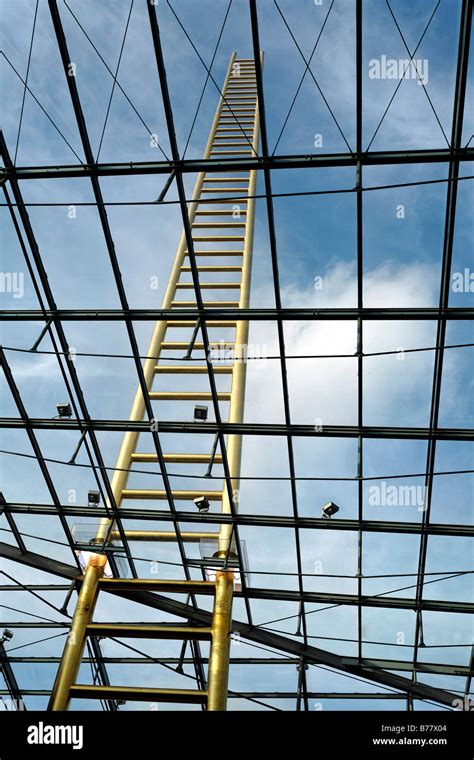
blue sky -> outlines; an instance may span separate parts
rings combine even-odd
[[[445,183],[364,193],[364,305],[369,306],[436,306],[438,301],[446,195]],[[274,199],[283,306],[356,306],[356,198],[351,193]],[[429,63],[427,88],[442,127],[437,122],[418,82],[404,80],[371,146],[371,150],[443,148],[450,137],[461,2],[442,0],[416,55]],[[79,205],[74,220],[61,208],[30,207],[29,213],[57,304],[67,308],[120,306],[96,209]],[[163,153],[170,154],[145,5],[134,2],[118,80],[147,126],[143,125],[122,94],[116,89],[100,153],[101,162],[161,160],[160,150],[151,146],[149,132],[157,133]],[[281,0],[279,5],[305,56],[309,56],[326,15],[330,12],[311,67],[351,148],[355,149],[355,3],[345,0],[315,5],[313,0]],[[181,231],[178,205],[109,207],[107,211],[130,306],[160,307]],[[364,359],[364,423],[372,425],[428,427],[434,354],[427,352]],[[357,364],[355,359],[300,359],[288,360],[292,421],[308,424],[356,424]],[[273,151],[305,66],[272,0],[258,0],[269,140]],[[46,1],[40,0],[28,85],[82,161],[83,155]],[[165,0],[158,0],[158,14],[180,152],[184,151],[206,73]],[[368,146],[398,82],[368,78],[369,60],[383,56],[396,59],[408,56],[384,1],[364,2],[363,79],[364,148]],[[58,3],[95,156],[98,149],[113,80],[65,5]],[[280,154],[347,151],[346,143],[308,74],[276,150]],[[131,360],[78,357],[75,365],[92,416],[127,419],[135,391],[136,375]],[[55,357],[8,352],[8,357],[30,416],[53,417],[56,402],[67,398]],[[69,5],[111,69],[115,69],[130,6],[125,0],[71,0]],[[17,157],[19,166],[78,163],[77,157],[27,93]],[[472,347],[446,351],[439,425],[466,428],[473,425]],[[295,440],[297,476],[355,477],[356,442],[315,438]],[[284,325],[288,355],[353,353],[356,345],[355,323],[292,323]],[[356,533],[301,531],[304,572],[313,573],[315,562],[323,562],[323,573],[355,575],[357,556]],[[364,656],[409,659],[413,650],[395,645],[398,632],[413,644],[415,614],[410,611],[364,609],[363,639],[394,643],[364,646]],[[419,537],[372,533],[364,538],[364,574],[417,573]],[[249,365],[245,420],[256,422],[284,421],[279,363],[270,359]],[[294,536],[289,530],[242,528],[252,571],[296,572]],[[426,442],[367,441],[364,446],[364,473],[373,477],[424,471]],[[34,0],[0,0],[0,47],[24,79],[35,6]],[[228,4],[222,0],[176,0],[172,5],[206,63],[210,61]],[[427,322],[370,322],[364,328],[364,351],[371,352],[434,346],[437,325]],[[436,477],[433,493],[432,522],[467,523],[472,520],[473,475]],[[272,172],[274,193],[351,189],[356,182],[353,168]],[[10,501],[50,502],[35,461],[1,455],[2,490]],[[301,481],[298,485],[299,514],[318,517],[320,504],[332,499],[342,506],[342,517],[357,517],[357,485],[353,482]],[[78,352],[131,353],[125,329],[117,323],[66,323],[66,336]],[[288,481],[241,481],[240,510],[254,514],[292,514]],[[274,304],[265,202],[257,202],[251,303],[256,306]],[[212,71],[216,83],[222,84],[231,51],[252,56],[247,2],[234,0]],[[288,477],[285,442],[251,437],[244,442],[243,476]],[[473,271],[472,182],[460,181],[452,272]],[[26,180],[21,187],[27,202],[92,202],[90,180]],[[10,154],[14,154],[24,86],[1,56],[2,126]],[[427,572],[471,569],[472,550],[464,538],[430,537]],[[446,178],[447,164],[364,168],[363,181],[366,187]],[[143,176],[100,180],[105,201],[150,201],[158,196],[165,177]],[[294,689],[295,668],[248,668],[231,671],[231,689]],[[415,48],[436,5],[428,0],[394,0],[391,5],[410,49]],[[357,638],[356,607],[341,607],[309,615],[310,635]],[[424,618],[425,639],[431,643],[458,644],[473,640],[467,616],[430,614]],[[88,470],[50,465],[59,496],[66,502],[72,488],[80,505],[93,482]],[[209,82],[185,156],[201,157],[219,94]],[[23,258],[7,210],[1,207],[2,272],[24,272]],[[438,471],[472,468],[472,444],[440,442],[435,466]],[[426,586],[426,598],[466,600],[473,594],[469,575]],[[166,619],[141,607],[100,599],[97,619]],[[74,433],[38,434],[45,456],[68,460],[78,439]],[[2,344],[28,349],[41,329],[41,324],[4,324]],[[365,492],[364,518],[421,521],[416,507],[370,506]],[[18,679],[24,687],[47,688],[55,674],[50,665],[18,666]],[[271,356],[278,353],[275,324],[253,323],[249,340]],[[20,530],[64,541],[60,525],[44,517],[17,520]],[[293,604],[253,601],[256,623],[298,613]],[[33,288],[26,272],[23,298],[0,292],[1,308],[38,308]],[[425,649],[420,656],[429,660],[468,664],[469,648]],[[354,690],[354,683],[340,675],[310,669],[319,690]],[[355,579],[311,578],[307,589],[356,593]],[[374,594],[414,583],[414,578],[365,579],[363,593]],[[459,321],[448,326],[447,344],[473,342],[471,325]],[[70,562],[70,549],[30,538],[27,547]],[[119,434],[98,434],[106,463],[113,466],[121,439]],[[24,433],[5,430],[2,449],[32,453]],[[253,585],[297,588],[294,576],[252,576]],[[315,640],[316,644],[348,656],[356,655],[355,643]],[[464,688],[455,678],[421,675],[420,680],[455,690]],[[138,565],[145,574],[158,549],[138,544],[135,554],[148,560]],[[22,651],[59,655],[61,638]],[[3,379],[0,396],[4,416],[17,414]],[[135,324],[142,354],[146,352],[152,324]],[[32,582],[32,572],[5,561],[4,569],[20,580]],[[473,292],[450,293],[450,305],[473,306]],[[160,487],[160,475],[132,476],[129,484]],[[159,419],[188,419],[189,410],[159,408]],[[130,668],[110,667],[111,682],[128,683]],[[163,544],[158,551],[160,561],[177,562],[177,548]],[[466,109],[463,146],[474,132],[473,107]],[[36,614],[60,618],[31,597],[27,609]],[[16,630],[15,646],[34,640],[34,631]],[[157,685],[172,683],[170,673],[157,667]],[[104,643],[106,654],[127,654],[111,642]],[[165,452],[184,442],[163,436]],[[234,655],[258,654],[241,642]],[[235,618],[244,619],[242,599],[235,600]],[[324,704],[324,709],[348,709],[345,701]],[[294,634],[295,619],[275,626]],[[19,619],[19,613],[3,609],[3,620]],[[144,642],[143,651],[158,652],[155,642]],[[183,478],[173,478],[175,488],[190,486]],[[376,709],[378,702],[360,703],[359,709]],[[322,148],[314,148],[315,134],[323,135]],[[190,196],[195,177],[187,175],[186,186]],[[198,444],[204,452],[211,444],[211,436]],[[31,706],[44,706],[44,699],[31,698]],[[315,290],[315,277],[322,277],[323,289]],[[241,710],[257,706],[235,700]],[[152,277],[158,277],[158,290],[149,287]],[[404,207],[404,219],[396,218],[399,205]],[[422,477],[402,483],[423,485]],[[462,165],[461,176],[470,175],[470,167]],[[166,198],[177,200],[173,188]],[[472,64],[468,83],[472,94]],[[4,530],[2,540],[13,542]]]

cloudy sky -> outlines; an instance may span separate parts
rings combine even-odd
[[[270,150],[280,155],[355,151],[355,5],[352,1],[258,0]],[[145,2],[72,0],[58,3],[94,155],[102,162],[160,160],[170,152]],[[363,65],[363,148],[378,151],[446,148],[450,139],[461,1],[393,0],[390,5],[410,52],[416,51],[426,76],[426,89],[414,79],[370,79],[371,60],[407,58],[404,42],[385,0],[364,2]],[[0,85],[3,93],[1,124],[9,151],[18,166],[76,164],[84,158],[46,0],[0,0]],[[438,305],[446,199],[446,183],[368,191],[364,194],[364,306],[425,307]],[[282,303],[289,308],[357,306],[356,197],[349,193],[274,199]],[[26,180],[21,187],[26,202],[66,204],[29,207],[29,214],[57,305],[63,308],[118,308],[119,301],[98,216],[93,201],[90,180]],[[228,7],[228,0],[158,0],[157,8],[179,148],[188,159],[202,156],[219,93],[210,80],[196,114],[207,71],[183,31],[184,27],[205,64],[210,64]],[[356,349],[356,323],[311,321],[285,324],[291,418],[297,424],[357,425],[357,359],[298,356],[353,354]],[[160,307],[181,232],[180,215],[173,186],[164,205],[109,205],[107,211],[129,305],[138,308]],[[434,351],[367,357],[364,361],[364,425],[429,427]],[[299,514],[318,518],[321,505],[332,499],[341,506],[341,517],[357,519],[356,441],[313,437],[294,440],[297,477],[329,480],[300,480],[297,489]],[[242,476],[239,510],[252,514],[292,515],[286,442],[251,435],[244,440]],[[375,478],[364,485],[363,519],[422,521],[419,505],[372,505],[369,490],[392,476],[423,472],[426,465],[426,441],[372,440],[364,443],[364,475]],[[356,532],[301,530],[302,572],[342,575],[348,578],[307,577],[305,589],[356,593],[357,541]],[[135,393],[136,375],[131,359],[78,357],[75,364],[91,416],[126,420]],[[409,586],[397,595],[414,597],[416,577],[396,577],[418,570],[419,537],[371,533],[364,536],[364,575],[392,577],[364,579],[363,592],[371,595]],[[268,359],[249,362],[245,421],[284,422],[277,334],[274,322],[251,324],[250,341]],[[284,529],[243,529],[254,586],[297,589],[294,533]],[[56,403],[68,398],[55,356],[6,352],[29,415],[52,418]],[[365,656],[407,660],[413,656],[414,612],[364,608],[362,639]],[[446,350],[439,423],[443,428],[473,426],[472,347]],[[432,646],[419,653],[425,661],[468,664],[473,632],[465,615],[427,613],[423,618],[425,641]],[[308,605],[308,630],[313,644],[347,656],[357,655],[357,607]],[[435,346],[435,322],[371,322],[364,326],[364,352],[371,353]],[[472,519],[473,475],[435,477],[431,522],[465,524]],[[2,272],[23,274],[22,292],[0,292],[1,309],[36,309],[38,304],[8,210],[1,207]],[[35,460],[1,453],[2,491],[11,502],[51,502]],[[354,188],[354,168],[273,171],[273,191],[278,194]],[[126,331],[119,323],[66,323],[66,339],[79,352],[131,354]],[[245,59],[252,55],[247,1],[233,0],[212,69],[213,79],[222,84],[232,50]],[[275,303],[265,202],[257,201],[251,306],[271,306]],[[459,182],[452,273],[473,272],[472,183]],[[231,668],[231,690],[295,690],[294,665]],[[471,570],[472,550],[466,539],[435,536],[428,540],[427,573]],[[148,176],[101,179],[103,196],[108,203],[149,202],[159,196],[165,177]],[[363,183],[366,188],[447,178],[446,164],[364,168]],[[26,538],[28,548],[71,563],[73,559],[58,521],[44,517],[17,519],[20,530],[58,542]],[[94,483],[90,470],[49,464],[60,500],[81,503]],[[152,676],[154,685],[186,687],[190,681],[158,666],[113,666],[109,668],[111,683],[132,684]],[[294,635],[298,608],[293,603],[252,600],[254,622]],[[177,547],[133,545],[140,574],[150,575],[150,560],[160,560],[159,578],[179,575]],[[165,620],[166,616],[136,605],[100,598],[97,620]],[[471,575],[444,580],[434,574],[424,598],[468,601],[472,593]],[[308,687],[314,691],[382,690],[319,668],[309,668]],[[472,444],[439,442],[436,471],[472,469]],[[78,440],[73,432],[40,432],[38,436],[45,457],[68,461]],[[1,344],[13,348],[30,348],[43,326],[39,323],[4,324]],[[49,689],[55,666],[17,664],[14,669],[23,688]],[[62,623],[65,619],[29,594],[3,594],[2,603]],[[471,325],[455,321],[447,327],[447,345],[473,343]],[[3,431],[2,451],[33,453],[23,432]],[[106,464],[113,468],[121,439],[119,433],[98,434]],[[23,648],[18,655],[59,656],[62,637]],[[52,579],[5,561],[2,569],[21,582],[48,582]],[[17,628],[10,649],[59,632]],[[163,404],[155,409],[158,419],[189,419],[189,408]],[[151,475],[132,475],[129,487],[162,487],[159,472],[148,465]],[[460,678],[422,675],[419,680],[455,691],[465,686]],[[175,656],[180,645],[145,641],[140,650]],[[450,293],[451,306],[473,306],[474,295],[467,287]],[[14,403],[3,377],[0,398],[4,416],[17,416]],[[137,323],[134,330],[145,355],[153,324]],[[473,107],[466,109],[462,145],[466,145],[474,131]],[[235,656],[264,656],[243,642],[232,648]],[[106,121],[113,79],[127,23],[118,79]],[[102,643],[106,656],[131,654],[111,641]],[[323,24],[324,29],[290,114],[292,102]],[[23,612],[3,608],[2,621],[28,619]],[[190,442],[163,435],[165,452]],[[19,128],[33,24],[35,29],[21,124]],[[1,540],[13,543],[5,518],[0,518]],[[397,479],[397,484],[423,486],[423,477]],[[254,703],[232,699],[231,708],[258,709]],[[246,619],[242,599],[235,599],[235,618]],[[347,709],[349,703],[326,701],[323,709]],[[174,488],[190,488],[190,480],[174,477]],[[31,697],[30,707],[44,707],[47,698]],[[212,437],[192,443],[208,452]],[[375,709],[378,703],[359,700],[356,707]],[[43,594],[60,607],[63,594]],[[190,196],[196,177],[186,175],[186,189]],[[278,707],[293,710],[295,702],[280,700]],[[139,448],[150,452],[150,441],[142,440]],[[405,703],[393,701],[389,707],[402,710]],[[469,167],[461,165],[461,177],[470,175]],[[95,710],[95,702],[75,705]],[[85,666],[80,680],[91,677]],[[40,348],[52,350],[47,338]]]

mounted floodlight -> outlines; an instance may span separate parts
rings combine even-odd
[[[60,403],[56,405],[57,410],[58,412],[58,416],[61,418],[69,418],[72,416],[72,412],[71,405],[67,402],[63,403]]]
[[[90,490],[88,493],[88,506],[97,506],[100,502],[100,492],[98,491]]]
[[[198,497],[193,500],[195,505],[200,513],[206,513],[208,512],[210,507],[210,503],[208,499],[203,496],[199,497]]]
[[[3,632],[2,639],[1,637],[0,643],[2,643],[6,641],[10,641],[13,637],[14,636],[13,632],[9,629],[5,628]]]
[[[329,502],[323,506],[321,510],[323,519],[324,518],[328,518],[330,519],[334,514],[338,512],[340,508],[333,502]]]
[[[206,421],[208,417],[208,407],[204,405],[196,405],[194,409],[194,420],[197,421]]]

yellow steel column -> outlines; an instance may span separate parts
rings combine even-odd
[[[99,580],[102,576],[107,559],[104,555],[93,555],[90,559],[86,570],[71,626],[64,649],[60,665],[52,691],[48,709],[54,711],[60,711],[67,710],[70,698],[70,688],[75,682],[81,662],[86,636],[86,627],[91,621],[97,597]]]
[[[214,607],[212,623],[212,639],[209,663],[208,682],[208,698],[207,707],[208,711],[226,711],[231,637],[231,615],[234,577],[232,572],[219,570],[216,574],[216,583]]]

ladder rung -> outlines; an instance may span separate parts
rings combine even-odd
[[[205,308],[217,308],[221,307],[226,308],[239,308],[239,301],[205,301],[203,304]],[[194,301],[171,301],[171,308],[193,308],[197,307],[197,303]]]
[[[214,242],[212,241],[221,242],[227,241],[230,242],[242,242],[245,240],[245,236],[241,235],[221,236],[215,236],[205,235],[203,236],[193,236],[193,241],[196,242]]]
[[[196,464],[209,463],[212,457],[208,454],[200,454],[176,453],[174,454],[164,454],[164,458],[165,462],[186,464]],[[131,458],[132,461],[141,462],[157,462],[158,460],[157,454],[151,453],[133,452]],[[222,455],[216,454],[214,458],[214,463],[222,463]]]
[[[212,396],[211,392],[184,392],[179,391],[161,392],[153,392],[155,391],[149,393],[150,399],[154,400],[197,401],[212,400]],[[220,392],[216,394],[219,401],[229,401],[231,397],[231,392]]]
[[[167,499],[167,492],[164,490],[148,489],[124,489],[121,494],[123,499],[139,499],[162,500]],[[222,500],[222,491],[204,491],[172,490],[173,498],[177,500],[191,500],[203,496],[208,500],[217,501]]]
[[[194,251],[194,256],[243,256],[244,251]],[[186,256],[189,256],[189,254],[186,250]]]
[[[136,530],[128,530],[124,532],[127,540],[134,542],[177,542],[177,535],[175,531],[158,531]],[[217,532],[180,531],[180,540],[186,543],[198,543],[202,540],[211,540],[218,539],[220,534]],[[110,534],[110,541],[121,541],[121,535],[119,531],[112,531]]]
[[[225,188],[217,188],[202,188],[201,193],[204,194],[227,193],[232,192],[230,193],[237,194],[241,194],[248,191],[244,188],[233,187]]]
[[[205,206],[212,205],[210,206],[219,205],[235,205],[238,199],[239,210],[243,204],[247,204],[248,200],[248,197],[245,197],[241,194],[236,197],[212,198],[208,198],[202,199],[198,202],[200,207]],[[244,193],[248,194],[247,188],[240,189],[240,193]],[[210,189],[209,192],[213,192]],[[240,211],[243,213],[243,210]]]
[[[225,289],[240,289],[242,283],[238,282],[200,282],[200,290],[208,290],[212,289],[216,290]],[[194,289],[194,283],[190,282],[184,283],[177,283],[176,288],[179,289],[188,289],[186,290]]]
[[[215,592],[215,583],[209,581],[187,580],[140,579],[106,578],[102,577],[99,581],[99,589],[109,592],[113,592],[144,590],[154,591],[160,593],[176,593],[213,595]]]
[[[234,210],[221,209],[223,210],[208,209],[208,210],[195,211],[196,215],[203,216],[225,216],[230,217],[233,219],[237,219],[241,216],[246,216],[247,213],[246,210],[238,210],[238,215],[234,216],[235,212]]]
[[[252,151],[251,147],[250,149],[244,150],[212,150],[210,154],[211,156],[238,155],[249,155]]]
[[[198,627],[152,624],[109,624],[93,623],[86,626],[86,635],[97,637],[99,636],[119,638],[152,638],[170,640],[180,639],[185,640],[196,640],[209,641],[212,637],[212,629],[205,627]]]
[[[217,320],[212,320],[210,321],[206,321],[207,328],[215,328],[220,327],[233,328],[237,326],[237,321]],[[196,323],[195,321],[179,321],[167,320],[167,327],[177,328],[190,327],[195,327]]]
[[[212,242],[221,243],[229,242],[236,243],[242,243],[245,239],[245,235],[196,235],[193,239],[195,243],[214,243]]]
[[[161,350],[186,350],[189,346],[189,342],[167,342],[169,341],[161,343]],[[234,346],[234,341],[210,341],[210,348],[230,347]],[[204,344],[201,342],[196,342],[193,347],[194,350],[204,350]]]
[[[193,364],[189,366],[185,365],[184,366],[178,365],[155,365],[155,373],[172,374],[208,374],[208,366],[197,366]],[[224,365],[226,366],[213,366],[214,374],[232,374],[232,366]]]
[[[231,272],[238,272],[242,270],[242,265],[202,265],[198,267],[198,272],[222,272],[226,271]],[[192,268],[189,266],[182,266],[180,271],[187,272],[191,272]]]
[[[241,228],[245,228],[246,224],[245,222],[236,222],[232,221],[226,222],[219,222],[212,221],[208,222],[194,222],[192,225],[193,228],[197,228],[202,229],[202,228],[223,229],[232,228],[230,229]]]
[[[198,704],[206,704],[208,692],[203,690],[150,688],[146,687],[112,686],[106,686],[74,684],[71,688],[69,693],[71,698],[108,700],[106,699],[118,699],[122,700],[171,703]]]
[[[248,183],[249,179],[248,177],[238,178],[240,177],[213,177],[211,178],[205,178],[203,182],[241,182]],[[200,212],[195,212],[198,213]]]
[[[249,141],[247,140],[242,139],[241,141],[237,142],[224,142],[214,143],[215,146],[220,148],[229,147],[238,147],[245,146],[249,145]],[[226,151],[225,152],[233,153],[236,151]],[[213,152],[215,151],[210,151]]]

